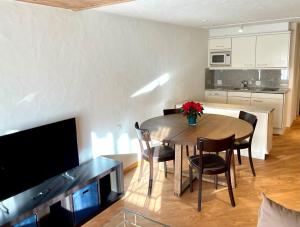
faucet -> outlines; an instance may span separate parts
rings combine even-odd
[[[248,82],[249,81],[243,80],[241,82],[241,88],[244,89],[248,89]]]

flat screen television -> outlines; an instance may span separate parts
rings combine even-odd
[[[75,118],[65,120],[61,121],[18,132],[0,137],[0,201],[2,201],[41,183],[49,178],[53,177],[79,165],[76,127]]]

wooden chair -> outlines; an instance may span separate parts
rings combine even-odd
[[[231,183],[230,170],[231,160],[233,153],[233,149],[234,145],[235,135],[233,135],[226,138],[218,140],[214,140],[203,138],[197,138],[197,149],[199,150],[199,154],[189,157],[189,175],[190,191],[193,192],[193,168],[197,171],[199,179],[198,204],[198,211],[201,211],[202,191],[202,174],[211,175],[216,175],[224,173],[226,177],[231,204],[234,208],[235,204],[234,197]],[[216,153],[226,151],[225,155],[225,159],[224,159]],[[204,154],[203,152],[210,152]]]
[[[164,115],[168,115],[181,113],[181,109],[164,109],[163,112]],[[186,147],[186,155],[189,156],[189,149],[187,144]],[[196,153],[196,147],[194,147],[194,156]],[[183,150],[183,146],[181,146],[181,150]]]
[[[249,137],[249,139],[246,139],[239,142],[235,142],[234,147],[235,150],[237,150],[238,162],[240,165],[241,163],[241,159],[240,150],[243,149],[248,149],[248,153],[249,159],[250,164],[253,175],[253,176],[257,176],[256,175],[253,163],[252,158],[251,146],[254,132],[257,122],[257,118],[255,115],[242,111],[240,111],[239,115],[239,119],[243,120],[249,123],[253,126],[253,131]]]
[[[164,169],[165,177],[167,177],[167,168],[166,161],[168,161],[173,160],[173,164],[175,164],[174,159],[175,161],[175,154],[174,149],[168,146],[164,145],[155,146],[151,147],[150,144],[151,141],[150,134],[149,130],[145,129],[140,129],[138,122],[135,122],[135,127],[140,146],[142,159],[140,170],[139,179],[140,180],[143,168],[143,164],[144,160],[148,161],[149,163],[150,168],[149,181],[148,192],[148,196],[150,196],[152,191],[153,177],[153,163],[154,161],[159,162],[164,162]],[[143,143],[147,146],[145,150],[144,147]]]

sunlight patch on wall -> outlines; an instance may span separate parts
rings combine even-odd
[[[140,153],[140,149],[139,144],[137,138],[135,138],[131,139],[128,133],[122,133],[116,140],[115,137],[112,132],[106,133],[104,137],[99,137],[96,132],[92,132],[91,135],[91,139],[93,158],[95,158],[101,155],[106,155],[127,154],[138,154]]]
[[[123,133],[122,136],[121,134],[117,141],[117,153],[119,154],[121,150],[121,153],[129,153],[130,151],[130,141],[129,137],[127,133]]]
[[[17,103],[17,106],[23,103],[27,102],[28,103],[32,102],[34,98],[35,98],[38,93],[39,92],[35,92],[31,93],[27,95],[23,98]]]
[[[91,138],[92,150],[93,158],[95,158],[101,155],[115,154],[114,153],[114,140],[113,135],[111,132],[107,133],[104,137],[99,138],[95,132],[92,132],[91,134]]]
[[[136,97],[143,94],[148,93],[152,91],[156,88],[160,86],[162,86],[168,82],[170,78],[170,75],[167,73],[161,76],[148,84],[142,88],[140,89],[130,96],[132,98]]]

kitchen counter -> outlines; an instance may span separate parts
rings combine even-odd
[[[275,108],[268,107],[264,107],[250,106],[231,104],[226,104],[214,103],[200,102],[203,104],[204,108],[216,108],[220,109],[235,110],[241,110],[247,112],[268,113],[266,114],[268,114],[275,110],[273,109]]]
[[[239,92],[262,93],[279,94],[286,94],[289,90],[289,88],[278,88],[277,90],[273,90],[266,88],[253,88],[245,89],[229,87],[216,87],[214,88],[207,88],[204,90],[221,91]]]
[[[265,155],[271,151],[272,147],[273,120],[274,108],[270,107],[266,107],[262,106],[263,107],[243,105],[229,104],[211,103],[199,101],[203,104],[204,109],[204,113],[225,115],[238,118],[240,110],[254,114],[258,119],[253,139],[252,144],[252,157],[259,159],[265,159]],[[175,105],[176,108],[180,108],[184,102],[180,102]],[[241,150],[241,154],[244,156],[247,156],[247,150]],[[222,124],[222,122],[219,123]]]

